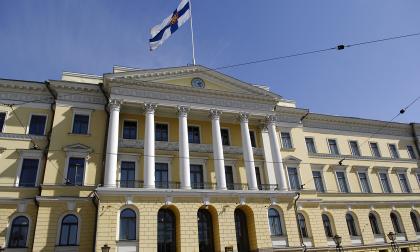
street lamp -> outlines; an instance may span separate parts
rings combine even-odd
[[[388,237],[391,241],[391,247],[393,252],[399,252],[399,248],[397,243],[396,240],[396,234],[391,231],[391,233],[390,231],[387,235]]]
[[[333,241],[335,242],[336,246],[336,251],[339,252],[344,251],[342,245],[341,247],[342,237],[336,234],[336,235],[333,236]]]
[[[109,252],[110,251],[110,247],[106,244],[101,248],[102,250],[102,252]]]

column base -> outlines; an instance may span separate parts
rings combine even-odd
[[[143,188],[146,189],[155,189],[155,185],[144,185]]]
[[[217,188],[217,190],[227,190],[227,187],[223,187],[225,188]]]
[[[190,190],[193,188],[190,186],[181,186],[180,189],[186,190]]]

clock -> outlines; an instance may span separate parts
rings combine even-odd
[[[203,80],[200,78],[193,78],[191,81],[191,83],[192,87],[197,88],[203,88],[205,87],[205,83],[204,80]]]

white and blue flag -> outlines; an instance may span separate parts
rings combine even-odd
[[[191,11],[190,4],[189,0],[182,0],[177,8],[171,15],[164,19],[162,23],[153,27],[151,30],[151,39],[149,40],[150,44],[150,51],[157,49],[167,39],[180,27],[191,17]]]

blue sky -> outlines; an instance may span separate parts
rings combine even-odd
[[[49,79],[58,79],[62,71],[70,71],[96,74],[109,73],[114,65],[148,68],[179,66],[191,63],[190,31],[187,26],[182,27],[160,48],[151,54],[148,49],[149,29],[171,13],[179,2],[174,0],[126,0],[122,1],[100,0],[47,0],[41,1],[25,0],[1,0],[0,8],[0,77],[5,78],[43,81]],[[209,67],[216,67],[299,52],[332,47],[342,43],[347,44],[404,34],[420,32],[420,1],[361,0],[343,1],[330,0],[292,1],[268,0],[257,1],[245,0],[214,0],[210,1],[192,0],[198,63]],[[410,38],[319,54],[223,70],[227,74],[247,82],[268,85],[275,92],[288,99],[296,100],[298,107],[308,108],[313,112],[385,120],[389,120],[403,107],[420,95],[420,36]],[[396,120],[403,122],[420,122],[420,100]]]

